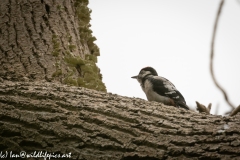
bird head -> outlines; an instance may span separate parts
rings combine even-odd
[[[136,79],[140,82],[141,82],[143,78],[149,75],[158,76],[158,75],[155,69],[151,67],[144,67],[146,68],[142,68],[137,76],[130,77]]]

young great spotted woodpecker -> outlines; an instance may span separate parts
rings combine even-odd
[[[158,76],[158,75],[155,69],[151,67],[146,67],[142,69],[141,70],[137,76],[130,77],[136,79],[137,79],[140,84],[142,89],[146,95],[146,96],[149,101],[153,101],[160,102],[166,105],[169,105],[177,107],[181,107],[188,110],[189,108],[186,104],[184,97],[182,95],[170,81],[163,77]]]

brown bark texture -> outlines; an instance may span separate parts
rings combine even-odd
[[[145,160],[168,159],[240,159],[240,114],[233,117],[225,117],[213,115],[208,115],[164,105],[156,102],[150,102],[137,98],[133,98],[125,97],[109,93],[96,91],[84,88],[64,85],[60,83],[46,82],[19,82],[3,81],[0,85],[0,151],[13,151],[18,152],[23,150],[27,152],[40,151],[45,151],[64,154],[71,151],[71,159],[86,159],[90,160],[105,159],[114,159],[125,160],[140,159]]]
[[[87,8],[88,2],[87,0],[1,0],[0,7],[0,77],[3,79],[15,81],[33,81],[37,80],[56,81],[63,83],[104,91],[106,91],[105,85],[102,82],[102,77],[99,69],[96,65],[97,60],[97,56],[99,56],[99,49],[94,42],[96,38],[92,36],[92,32],[89,27],[91,26],[89,23],[91,10]]]
[[[100,71],[96,65],[99,48],[93,43],[96,39],[91,33],[89,21],[91,11],[87,8],[88,0],[1,0],[0,7],[0,158],[4,158],[4,153],[12,151],[16,153],[23,151],[30,153],[37,151],[46,151],[52,153],[64,154],[71,153],[71,157],[65,159],[97,160],[102,159],[132,160],[137,159],[147,160],[166,159],[240,159],[240,118],[239,113],[233,117],[226,117],[201,114],[136,98],[130,98],[99,91],[106,91],[105,85],[102,83]],[[44,159],[34,157],[30,159]],[[75,85],[70,86],[64,84]],[[90,89],[101,90],[96,91]]]

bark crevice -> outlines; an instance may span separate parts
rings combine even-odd
[[[168,159],[236,159],[240,158],[240,132],[238,128],[240,127],[239,114],[233,117],[226,117],[202,114],[184,110],[154,102],[149,102],[141,99],[124,97],[118,95],[81,88],[63,85],[59,83],[37,82],[16,82],[4,81],[0,86],[0,132],[1,136],[0,147],[4,150],[24,151],[45,150],[62,153],[67,150],[72,152],[72,159],[107,159],[111,154],[111,159],[145,158]]]

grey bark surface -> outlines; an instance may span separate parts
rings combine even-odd
[[[33,79],[51,79],[52,75],[56,69],[54,66],[55,62],[55,57],[50,54],[54,51],[52,40],[52,35],[55,34],[59,36],[59,42],[63,43],[66,42],[66,33],[71,30],[76,30],[78,26],[71,27],[73,26],[68,23],[76,24],[74,18],[69,15],[68,17],[64,16],[56,16],[57,12],[56,7],[53,7],[53,1],[34,1],[27,1],[29,0],[19,1],[3,0],[1,3],[1,39],[0,44],[1,48],[0,61],[1,61],[0,70],[0,75],[6,79],[17,80],[24,80],[24,78]],[[80,48],[81,48],[80,44],[76,44],[79,49],[75,52],[81,53]],[[73,14],[72,8],[68,7],[70,14]],[[71,34],[77,39],[80,35]],[[77,31],[72,31],[69,33],[78,33]],[[72,1],[66,1],[63,3],[69,3]],[[59,45],[60,49],[63,45]],[[55,2],[61,4],[61,2]],[[51,8],[51,14],[49,13]]]
[[[124,160],[129,159],[202,159],[240,159],[240,118],[239,114],[233,117],[226,117],[211,115],[207,115],[163,105],[162,103],[150,102],[136,98],[130,98],[108,93],[77,87],[72,87],[58,83],[41,82],[19,82],[3,81],[0,85],[0,150],[24,151],[28,152],[45,150],[49,152],[61,153],[72,152],[72,159],[87,159],[91,160],[100,159],[120,159]]]
[[[88,1],[84,0],[5,0],[1,0],[0,7],[0,76],[2,79],[14,81],[33,81],[37,80],[56,81],[63,83],[104,91],[106,91],[105,85],[102,82],[102,77],[100,73],[100,69],[96,66],[97,58],[96,56],[99,56],[99,48],[92,42],[96,40],[96,38],[92,36],[89,23],[91,10],[87,8]]]
[[[96,65],[96,58],[99,54],[99,49],[93,42],[96,38],[92,37],[89,23],[90,17],[90,11],[87,7],[88,0],[1,0],[0,7],[0,151],[13,151],[17,153],[24,150],[28,153],[35,151],[47,151],[51,153],[65,154],[71,152],[71,159],[93,160],[104,159],[129,160],[140,159],[144,160],[167,159],[240,159],[240,118],[239,114],[233,117],[227,117],[207,115],[163,105],[159,103],[146,101],[141,99],[125,97],[104,92],[100,92],[84,88],[64,85],[64,83],[107,91],[101,80],[100,71]]]

